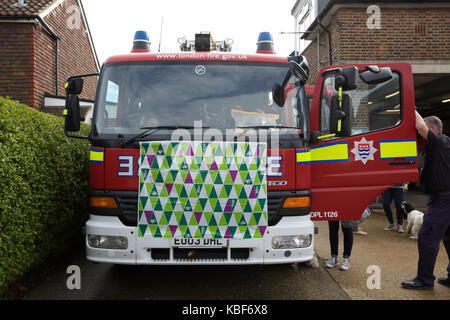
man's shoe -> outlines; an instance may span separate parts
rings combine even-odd
[[[404,233],[403,227],[400,225],[399,224],[397,231],[400,233]]]
[[[441,277],[443,278],[438,278],[438,283],[439,283],[445,286],[450,287],[450,277]]]
[[[428,286],[422,283],[423,282],[416,278],[414,279],[402,282],[401,284],[403,288],[407,289],[424,290],[430,290],[434,288],[434,286]]]
[[[394,228],[394,224],[389,224],[383,229],[386,231],[392,230]]]

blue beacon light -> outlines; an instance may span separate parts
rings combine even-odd
[[[149,37],[146,31],[145,31],[140,30],[135,32],[135,33],[132,50],[131,52],[150,52],[150,42]]]
[[[272,36],[270,32],[261,32],[258,37],[257,45],[257,49],[256,53],[271,54],[275,54],[273,40]]]

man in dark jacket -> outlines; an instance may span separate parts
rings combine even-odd
[[[414,279],[402,282],[402,287],[409,289],[433,289],[435,278],[433,273],[436,260],[438,254],[440,242],[442,239],[450,261],[450,138],[442,133],[442,123],[440,119],[434,116],[423,119],[416,110],[416,128],[418,132],[427,142],[425,152],[425,164],[420,177],[425,193],[430,194],[427,205],[428,209],[424,216],[422,226],[419,232],[418,244],[419,258],[417,275]],[[447,277],[439,278],[437,282],[450,287],[450,262],[447,268]]]

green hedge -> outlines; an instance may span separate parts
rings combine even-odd
[[[62,253],[77,241],[81,241],[82,227],[87,217],[89,169],[88,164],[89,142],[85,140],[67,138],[64,134],[64,119],[39,112],[17,102],[0,97],[0,293],[9,285],[28,271],[38,266],[48,259]],[[82,123],[81,135],[87,135],[90,127]]]

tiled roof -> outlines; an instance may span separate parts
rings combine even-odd
[[[57,0],[24,0],[25,6],[18,6],[18,0],[0,0],[0,16],[6,16],[29,15],[37,15],[41,13],[45,9]]]

